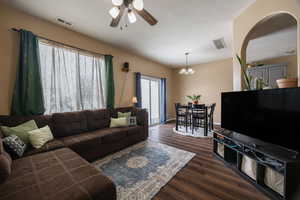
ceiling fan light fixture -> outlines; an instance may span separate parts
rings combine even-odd
[[[133,0],[133,4],[132,2],[134,8],[139,11],[143,10],[144,8],[144,1],[142,0]]]
[[[116,19],[120,13],[120,9],[118,7],[114,7],[110,9],[109,14],[110,14],[112,18]]]
[[[137,20],[136,16],[132,10],[129,10],[128,13],[128,18],[130,23],[135,23]]]
[[[113,5],[117,6],[121,6],[124,2],[123,0],[112,0]]]

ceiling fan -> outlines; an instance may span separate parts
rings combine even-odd
[[[148,11],[144,9],[144,4],[143,0],[112,0],[112,2],[114,6],[109,12],[113,19],[110,25],[112,27],[117,27],[119,24],[125,12],[127,11],[128,17],[128,19],[130,23],[134,23],[137,21],[136,14],[140,15],[140,16],[152,26],[158,23],[158,22]]]

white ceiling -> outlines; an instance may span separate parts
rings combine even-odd
[[[152,27],[139,17],[137,23],[129,26],[126,30],[114,29],[109,26],[111,19],[107,11],[112,7],[111,0],[6,0],[2,0],[7,3],[32,15],[57,23],[56,18],[61,18],[74,24],[71,29],[116,46],[130,51],[131,52],[172,67],[180,66],[185,64],[185,58],[184,53],[187,51],[191,52],[190,59],[191,64],[196,64],[228,58],[232,56],[232,26],[233,18],[239,14],[255,0],[144,0],[146,9],[158,19],[159,23]],[[216,39],[224,37],[227,45],[227,49],[217,50],[213,45],[212,40]]]
[[[295,53],[291,55],[295,55],[297,51],[297,26],[293,26],[264,36],[251,40],[249,42],[247,49],[247,62],[251,63],[252,62],[260,61],[268,59],[290,55],[292,54],[286,53],[293,50],[295,50]]]

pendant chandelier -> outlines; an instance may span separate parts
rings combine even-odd
[[[179,74],[186,75],[191,75],[195,73],[195,71],[189,66],[188,59],[189,53],[187,53],[189,52],[185,53],[186,59],[186,67],[180,70],[179,73]]]

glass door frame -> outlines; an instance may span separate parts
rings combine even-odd
[[[149,125],[151,126],[155,126],[160,124],[161,116],[161,104],[160,106],[161,98],[161,79],[159,78],[145,75],[141,75],[141,79],[148,80],[149,82],[149,107],[150,107],[148,111],[149,119]],[[152,105],[151,101],[152,103],[151,94],[151,81],[155,81],[158,82],[158,103],[159,101],[158,105],[159,117],[158,123],[153,123],[153,125],[151,119],[152,113]]]

